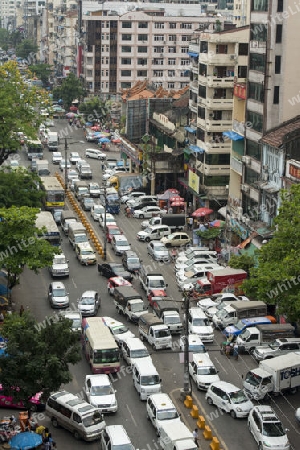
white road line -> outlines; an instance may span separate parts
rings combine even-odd
[[[215,358],[216,361],[225,373],[228,375],[228,373],[223,365],[219,360],[218,358]]]
[[[127,408],[131,418],[135,426],[137,427],[137,424],[135,420],[129,407],[127,403],[126,408]]]
[[[76,289],[77,289],[77,286],[73,278],[71,279],[73,284]]]

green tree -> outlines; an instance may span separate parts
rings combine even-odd
[[[42,81],[45,86],[47,84],[49,80],[49,76],[50,76],[53,70],[53,68],[51,65],[47,64],[41,64],[43,63],[39,64],[33,64],[29,66],[29,69],[33,77],[34,76],[35,76]]]
[[[11,172],[6,172],[3,165],[0,169],[0,208],[8,208],[12,206],[20,207],[24,206],[40,208],[42,200],[44,196],[44,191],[39,188],[40,179],[36,174],[26,170],[18,170]]]
[[[29,39],[25,39],[16,45],[16,56],[31,61],[36,58],[35,57],[35,56],[39,49],[38,45],[36,43]]]
[[[15,62],[9,61],[0,67],[0,167],[10,154],[20,149],[19,139],[16,133],[18,131],[24,132],[27,137],[32,139],[36,139],[37,133],[37,129],[41,120],[35,108],[39,102],[49,103],[49,97],[45,91],[35,88],[29,89],[18,70]]]
[[[47,318],[41,323],[37,323],[30,313],[26,312],[21,316],[17,313],[6,317],[1,333],[8,341],[6,354],[0,358],[1,383],[5,393],[11,395],[11,387],[16,386],[20,389],[14,391],[15,400],[25,400],[25,406],[30,407],[29,399],[37,393],[43,392],[42,397],[45,401],[51,392],[60,389],[61,385],[69,383],[72,379],[68,364],[75,364],[81,360],[81,353],[77,334],[71,329],[72,321],[54,314],[51,318]]]
[[[19,277],[25,266],[37,273],[39,269],[50,266],[53,260],[54,254],[59,253],[59,249],[52,246],[45,239],[37,237],[42,234],[43,230],[39,230],[35,227],[36,215],[39,211],[37,208],[32,208],[24,206],[18,207],[12,207],[8,209],[0,208],[0,261],[2,266],[5,267],[8,273],[8,287],[12,289],[18,282]]]
[[[255,267],[256,263],[256,257],[252,255],[243,254],[241,255],[231,255],[229,265],[233,268],[245,270],[248,274],[248,277],[250,274],[250,270]]]
[[[279,209],[279,213],[273,222],[277,229],[274,233],[274,238],[262,246],[258,255],[258,266],[250,270],[250,278],[244,282],[243,286],[248,295],[276,306],[277,312],[286,314],[291,321],[297,321],[300,316],[300,279],[299,275],[300,271],[300,185],[293,185],[289,191],[281,190],[281,205]]]
[[[61,86],[58,86],[53,89],[53,95],[54,99],[63,99],[64,106],[67,110],[71,105],[73,100],[77,99],[81,100],[84,96],[85,92],[80,79],[76,77],[73,73],[69,73],[69,74],[62,82]]]
[[[3,50],[7,51],[9,47],[10,35],[9,31],[8,30],[4,28],[0,28],[0,46]]]
[[[201,231],[201,230],[196,231],[196,233],[201,239],[205,240],[209,240],[218,238],[220,235],[222,230],[220,228],[212,227],[213,228],[209,228],[206,230]]]
[[[97,97],[93,97],[80,104],[79,109],[80,112],[85,114],[85,116],[88,121],[92,121],[94,119],[99,119],[102,121],[107,121],[109,117],[109,110],[107,104],[103,101],[101,100]]]

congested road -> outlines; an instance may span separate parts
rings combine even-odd
[[[137,449],[157,449],[157,437],[155,431],[147,420],[145,404],[140,401],[132,383],[132,378],[123,361],[121,371],[115,378],[114,386],[117,391],[119,406],[118,414],[105,417],[107,424],[123,424]],[[84,267],[79,264],[67,239],[63,236],[62,249],[69,259],[70,277],[64,282],[68,289],[71,305],[75,308],[79,297],[86,289],[93,289],[99,292],[101,299],[101,307],[98,314],[123,320],[117,313],[111,297],[107,294],[106,279],[98,274],[96,266]],[[235,420],[205,403],[204,392],[196,392],[193,386],[199,404],[206,417],[210,417],[212,427],[229,449],[239,449],[242,445],[244,450],[253,450],[257,447],[248,430],[247,420]],[[51,278],[48,271],[44,268],[39,275],[35,275],[26,269],[21,279],[21,284],[14,289],[14,300],[18,305],[22,304],[30,309],[41,324],[48,317],[56,313],[50,308],[47,298],[47,291]],[[117,221],[132,247],[150,271],[163,274],[168,285],[168,294],[180,303],[182,297],[177,288],[174,275],[174,265],[155,263],[147,256],[146,245],[137,241],[136,234],[140,229],[140,220],[126,217],[122,206]],[[183,367],[180,363],[178,346],[174,345],[172,351],[164,351],[154,352],[150,349],[154,363],[163,381],[163,391],[168,393],[177,401],[183,384]],[[258,365],[249,355],[241,355],[238,361],[226,358],[220,354],[221,333],[215,331],[215,341],[211,344],[207,344],[207,348],[222,380],[231,382],[238,386],[242,387],[242,377],[250,369]],[[285,427],[289,429],[288,436],[295,450],[299,447],[299,426],[294,419],[295,409],[300,406],[300,393],[293,396],[281,396],[273,399],[271,405],[277,412]],[[66,388],[74,393],[81,393],[85,376],[90,372],[84,357],[81,362],[72,368],[73,380]],[[51,429],[60,449],[73,449],[75,441],[68,431],[61,429]],[[92,143],[81,144],[77,142],[83,139],[83,130],[76,130],[71,133],[76,143],[69,142],[69,151],[77,151],[82,157],[86,148],[97,147]],[[101,162],[90,159],[93,173],[93,180],[101,184],[102,180]],[[97,222],[93,222],[89,213],[86,213],[97,235],[102,241],[103,233]],[[92,449],[99,449],[99,443],[76,442],[76,448],[80,449],[88,445]],[[107,244],[107,260],[121,262],[121,258],[114,255],[109,244]],[[141,289],[138,279],[134,279],[133,284],[146,300],[145,295]],[[57,130],[66,126],[66,121],[56,121]],[[129,328],[137,335],[137,326],[128,323]],[[46,149],[43,156],[51,161],[51,153]],[[21,153],[22,164],[28,164],[25,154]],[[58,166],[50,165],[52,174],[59,170]],[[119,153],[111,153],[112,156],[120,157]],[[63,142],[60,149],[63,153]]]

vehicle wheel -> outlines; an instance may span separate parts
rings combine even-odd
[[[147,420],[151,421],[150,420],[150,418],[148,412],[147,414]]]
[[[171,246],[171,244],[169,243],[167,243],[165,244],[166,248],[170,248]]]
[[[254,347],[249,349],[249,354],[252,355],[253,355],[255,348]]]
[[[234,410],[231,410],[230,412],[230,416],[234,419],[236,419],[236,414]]]
[[[73,433],[75,439],[78,440],[82,439],[81,438],[80,433],[79,435],[78,431],[74,431],[74,435]]]
[[[144,341],[144,337],[141,333],[139,336],[141,341]]]
[[[140,219],[143,219],[144,217],[143,213],[142,215],[141,213],[139,216]]]
[[[56,418],[52,418],[51,423],[52,421],[52,425],[54,428],[58,428],[59,426],[58,422]]]
[[[209,405],[213,405],[213,402],[211,398],[209,397],[207,397],[207,402]]]
[[[148,236],[146,239],[145,237],[145,242],[149,243],[150,242],[150,238]]]
[[[296,387],[291,389],[289,390],[291,391],[289,391],[291,395],[293,395],[297,393],[297,388]]]

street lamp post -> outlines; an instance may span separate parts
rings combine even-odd
[[[65,195],[67,195],[67,183],[68,179],[67,174],[67,153],[68,147],[67,138],[65,138],[65,143],[64,147],[65,155]]]
[[[183,400],[189,395],[191,395],[192,390],[191,389],[190,377],[189,372],[189,333],[188,318],[190,306],[190,296],[191,292],[189,289],[183,291],[184,297],[185,324],[184,331],[185,336],[184,345],[184,367],[183,388],[181,391],[181,396]]]
[[[104,236],[103,241],[104,239],[103,246],[103,260],[106,261],[107,253],[107,248],[106,231],[106,227],[107,209],[107,186],[103,183],[104,201]]]

